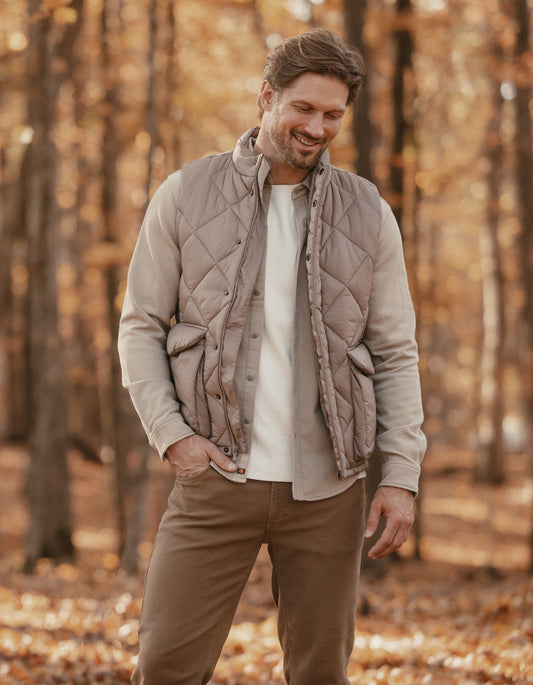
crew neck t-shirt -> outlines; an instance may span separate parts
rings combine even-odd
[[[272,185],[267,218],[267,242],[265,268],[264,317],[258,378],[254,406],[254,414],[250,458],[247,474],[250,479],[291,482],[293,478],[292,445],[293,439],[292,360],[297,277],[301,250],[304,236],[300,236],[296,226],[292,195],[295,185]]]

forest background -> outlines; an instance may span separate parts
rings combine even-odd
[[[257,122],[256,100],[266,52],[283,38],[321,25],[348,37],[361,47],[369,70],[363,95],[331,148],[332,162],[372,180],[392,206],[400,224],[416,312],[428,447],[414,533],[394,565],[371,567],[363,608],[370,609],[372,586],[393,604],[408,592],[390,584],[428,571],[441,592],[446,578],[449,592],[482,577],[493,592],[488,605],[502,609],[519,634],[508,681],[500,660],[471,681],[451,673],[449,664],[421,659],[426,673],[449,669],[449,678],[424,682],[526,682],[523,639],[533,637],[531,572],[533,568],[533,160],[531,95],[533,70],[531,3],[525,0],[4,0],[0,1],[0,249],[5,265],[0,274],[0,571],[7,615],[0,626],[0,677],[9,682],[47,682],[74,662],[75,644],[58,651],[59,636],[40,622],[71,593],[97,592],[124,622],[92,625],[88,607],[78,633],[65,613],[62,624],[86,641],[88,632],[124,651],[118,655],[84,653],[86,677],[58,682],[121,682],[133,664],[140,578],[172,479],[148,447],[121,381],[115,341],[128,265],[148,200],[165,177],[189,160],[232,148],[238,136]],[[228,656],[228,674],[216,682],[280,682],[265,591],[267,560],[260,559],[241,612],[257,626],[234,640],[247,646]],[[375,624],[368,628],[368,672],[388,668],[386,682],[418,682],[413,657],[379,661]],[[250,670],[235,676],[240,654],[251,651],[253,643],[271,669],[267,681]],[[371,489],[379,476],[375,468],[367,483]],[[70,614],[85,610],[75,602]]]

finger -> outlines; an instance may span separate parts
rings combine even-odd
[[[184,480],[194,477],[209,467],[209,460],[206,455],[201,459],[197,459],[186,463],[170,460],[169,461],[172,470],[177,477]]]
[[[228,472],[235,472],[237,469],[237,464],[229,458],[221,453],[214,445],[210,445],[210,447],[206,450],[209,457],[215,464],[224,470]]]
[[[400,524],[394,523],[389,518],[390,528],[388,532],[389,525],[387,525],[382,535],[376,543],[370,550],[368,554],[369,558],[380,558],[389,554],[402,546],[407,541],[412,524],[403,520],[400,521]]]
[[[380,537],[368,553],[369,558],[373,559],[382,558],[391,552],[396,548],[394,542],[399,529],[399,523],[389,518],[385,527]]]
[[[376,499],[374,499],[371,504],[366,524],[364,535],[365,538],[369,538],[373,536],[377,529],[380,520],[381,514],[381,508]]]

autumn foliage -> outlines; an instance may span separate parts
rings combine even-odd
[[[348,672],[352,683],[472,684],[533,682],[533,588],[527,574],[532,565],[533,449],[533,189],[531,2],[524,0],[141,0],[0,0],[0,249],[4,264],[0,277],[0,683],[127,683],[135,658],[143,572],[169,488],[168,474],[150,450],[121,385],[116,349],[116,334],[128,264],[147,202],[166,175],[189,160],[232,148],[238,136],[257,122],[256,101],[266,51],[284,37],[320,25],[357,39],[365,54],[369,71],[365,94],[331,149],[333,163],[371,177],[400,219],[417,318],[428,449],[418,506],[418,525],[397,561],[363,578],[355,651]],[[269,562],[260,556],[212,684],[283,683],[282,664],[269,585]]]

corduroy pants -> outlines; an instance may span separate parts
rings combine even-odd
[[[132,679],[133,685],[204,685],[210,680],[231,625],[238,602],[262,544],[267,544],[273,567],[272,590],[278,609],[278,632],[284,655],[285,678],[290,685],[347,685],[346,668],[353,647],[357,589],[365,518],[364,480],[359,480],[340,495],[317,501],[294,501],[290,484],[249,480],[244,484],[233,483],[209,467],[205,472],[187,482],[177,481],[160,524],[146,576],[139,633],[140,653]]]

